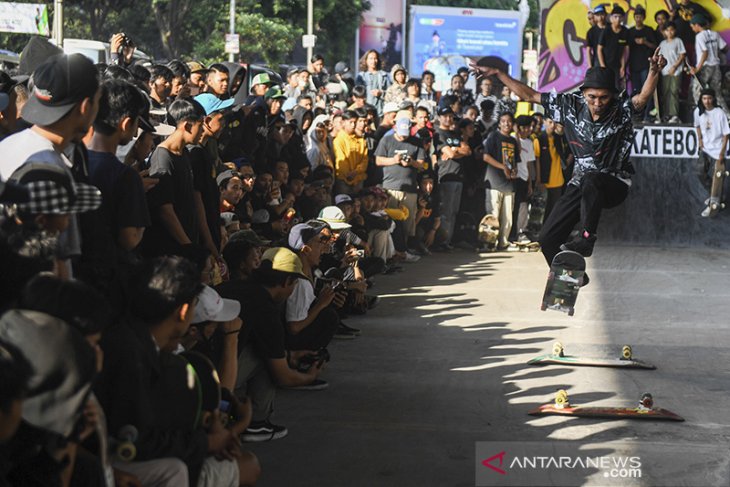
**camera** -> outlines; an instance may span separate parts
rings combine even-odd
[[[121,44],[121,46],[125,48],[130,47],[135,47],[135,45],[131,38],[124,33],[122,33],[123,38]]]
[[[407,150],[395,150],[395,153],[399,160],[406,163],[410,162],[411,158]]]
[[[357,258],[360,259],[364,258],[365,256],[365,250],[360,249],[356,251]]]

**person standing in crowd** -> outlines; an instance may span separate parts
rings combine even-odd
[[[717,106],[717,94],[710,88],[705,88],[701,93],[698,106],[694,111],[694,125],[697,130],[699,154],[697,166],[699,176],[705,187],[709,189],[713,179],[712,174],[725,171],[726,166],[725,157],[728,147],[728,141],[730,134],[730,129],[727,118],[727,113]],[[709,217],[712,212],[711,206],[722,202],[710,198],[706,202],[707,206],[701,213],[701,217]],[[728,181],[725,181],[726,187]]]
[[[323,89],[329,81],[329,74],[325,67],[325,58],[320,54],[314,54],[310,60],[309,69],[311,73],[311,80],[314,85],[316,91]]]
[[[695,43],[695,32],[691,25],[691,20],[696,15],[701,15],[710,24],[713,18],[704,7],[691,0],[678,0],[675,7],[670,10],[670,18],[675,24],[677,28],[677,36],[684,42],[689,64],[694,64],[696,60]]]
[[[410,136],[411,119],[402,113],[396,120],[394,133],[386,135],[382,138],[375,152],[376,164],[383,168],[383,187],[390,196],[389,207],[398,208],[405,206],[408,210],[408,217],[404,223],[404,231],[406,239],[412,240],[415,235],[415,220],[417,208],[417,172],[423,168],[426,156],[418,140]]]
[[[437,162],[441,208],[441,223],[447,233],[447,239],[443,247],[450,249],[456,223],[456,217],[458,213],[463,185],[463,175],[462,159],[470,155],[472,151],[465,140],[464,142],[454,121],[455,114],[450,107],[445,106],[438,109],[439,125],[436,131],[435,144],[435,149],[438,157]]]
[[[148,103],[141,91],[126,81],[108,80],[103,83],[99,109],[94,125],[94,133],[89,145],[88,157],[89,183],[100,189],[102,196],[101,218],[93,220],[91,227],[84,230],[83,254],[78,264],[80,277],[109,294],[107,286],[114,282],[121,287],[117,272],[119,267],[129,261],[131,252],[135,250],[141,241],[145,230],[151,223],[147,207],[142,179],[134,169],[122,163],[116,156],[117,146],[128,144],[137,134],[140,120],[147,130],[152,129],[149,122],[139,117],[146,110]]]
[[[546,190],[546,200],[543,221],[547,220],[553,208],[564,192],[565,185],[564,166],[569,150],[563,132],[563,127],[548,116],[544,122],[545,130],[538,135],[535,146],[535,150],[538,161],[538,185]]]
[[[528,115],[519,115],[515,121],[517,139],[520,144],[520,160],[517,166],[517,176],[514,181],[515,187],[515,194],[513,214],[512,218],[513,224],[510,238],[511,242],[525,243],[529,241],[525,233],[527,228],[529,209],[529,200],[533,191],[532,183],[534,176],[536,158],[535,153],[535,145],[531,135],[532,131],[533,117]]]
[[[669,12],[663,9],[657,11],[654,15],[654,22],[656,22],[656,42],[661,43],[664,39],[664,28],[669,20]],[[674,27],[676,33],[677,25],[676,27],[676,23]]]
[[[626,81],[626,58],[628,54],[629,45],[628,40],[628,31],[624,25],[624,17],[627,13],[616,3],[611,11],[610,24],[604,29],[598,42],[598,65],[604,68],[609,68],[614,71],[617,77],[616,80],[620,89],[623,89]],[[619,70],[614,70],[617,65]]]
[[[640,93],[631,97],[620,91],[616,85],[615,74],[608,68],[592,68],[587,71],[580,93],[559,94],[538,92],[496,68],[471,66],[483,76],[497,76],[500,81],[508,86],[524,101],[542,104],[553,119],[559,120],[565,125],[567,140],[575,158],[573,174],[567,189],[544,224],[540,238],[540,242],[546,262],[550,265],[554,257],[561,249],[575,251],[587,257],[591,255],[597,238],[596,234],[602,210],[616,206],[627,197],[633,171],[629,157],[634,135],[632,117],[643,110],[656,88],[660,71],[666,65],[666,61],[661,55],[655,54],[650,61],[650,73]],[[572,241],[568,239],[573,229],[580,221],[581,231]],[[586,274],[582,285],[588,284],[589,280]],[[594,136],[597,132],[603,136]]]
[[[667,64],[662,71],[661,84],[661,94],[662,108],[660,112],[663,118],[670,123],[679,123],[679,93],[681,77],[686,56],[684,44],[681,40],[676,37],[676,27],[673,21],[668,21],[664,26],[663,32],[665,37],[659,45],[659,53],[667,60]]]
[[[629,58],[629,71],[631,83],[631,89],[635,91],[639,90],[643,85],[648,75],[649,61],[657,46],[654,30],[644,24],[646,16],[646,11],[640,4],[634,8],[634,16],[635,26],[627,30],[627,34]],[[650,113],[654,108],[654,103],[652,98],[647,105],[642,117],[644,122],[648,121]]]
[[[14,88],[18,85],[6,72],[0,70],[0,141],[14,132],[20,111],[17,107],[17,94]]]
[[[404,66],[398,64],[394,64],[391,70],[391,81],[385,93],[384,102],[393,102],[399,104],[407,98],[406,87],[406,83],[408,80],[408,74]]]
[[[587,58],[589,67],[601,65],[598,58],[598,46],[603,32],[606,28],[606,12],[604,4],[599,4],[593,11],[593,17],[595,21],[595,24],[589,28],[586,36],[587,44]]]
[[[193,173],[194,199],[200,243],[208,250],[215,259],[220,259],[221,242],[220,201],[220,193],[214,176],[217,172],[216,161],[208,147],[209,142],[216,139],[225,127],[224,111],[233,105],[233,99],[222,100],[211,93],[205,93],[197,96],[194,100],[202,106],[206,114],[203,120],[201,133],[199,139],[186,147]]]
[[[343,115],[343,125],[342,129],[333,142],[335,161],[335,193],[354,195],[362,189],[362,185],[367,176],[368,154],[365,138],[356,133],[356,126],[360,118],[356,112],[347,110]]]
[[[728,46],[724,39],[716,32],[708,28],[709,23],[706,17],[700,14],[695,14],[690,21],[691,28],[695,34],[695,51],[697,63],[690,70],[690,74],[696,76],[692,84],[692,102],[699,104],[700,93],[703,87],[708,87],[715,92],[717,105],[730,117],[730,112],[724,98],[722,88],[722,74],[720,64],[721,57],[727,53]]]
[[[161,110],[163,111],[167,109],[168,100],[172,92],[172,83],[174,76],[173,72],[166,66],[160,64],[154,65],[150,68],[149,90],[150,98],[153,110]]]
[[[433,72],[426,70],[421,74],[421,96],[422,100],[429,102],[432,111],[437,106],[440,96],[439,92],[435,91],[434,86],[435,80],[435,76]]]
[[[188,87],[190,96],[196,96],[204,91],[205,85],[205,81],[208,70],[203,64],[197,61],[191,61],[187,63],[190,74],[188,80]]]
[[[480,114],[484,113],[481,106],[484,101],[490,100],[495,107],[499,99],[494,95],[494,90],[493,81],[488,78],[482,78],[479,83],[479,93],[476,98],[474,103],[480,110]],[[490,112],[490,120],[493,120],[495,114]]]
[[[383,70],[379,53],[374,50],[368,50],[360,60],[360,71],[355,80],[355,85],[365,86],[367,95],[366,102],[377,109],[379,117],[382,115],[385,93],[390,83],[388,74]]]
[[[451,77],[450,88],[446,91],[446,95],[450,95],[456,97],[460,103],[459,105],[462,110],[474,104],[474,97],[472,91],[465,88],[465,82],[464,77],[459,74],[456,74]],[[456,113],[456,115],[460,117],[461,112]]]
[[[512,217],[514,205],[515,186],[520,158],[521,146],[511,135],[514,123],[514,116],[510,111],[499,114],[498,123],[498,130],[491,133],[484,143],[483,161],[488,164],[485,178],[486,186],[485,210],[487,215],[492,215],[499,219],[499,235],[497,245],[497,250],[506,250],[509,246],[509,236],[513,225]]]
[[[83,137],[87,134],[97,115],[101,91],[95,67],[87,58],[79,54],[53,56],[37,67],[33,74],[34,87],[30,97],[23,110],[23,119],[34,126],[9,136],[0,143],[0,154],[4,154],[0,162],[0,178],[9,180],[15,170],[30,160],[54,165],[63,169],[70,179],[76,179],[76,174],[87,172],[82,157]],[[81,238],[78,219],[72,214],[67,227],[60,237],[59,249],[56,255],[59,275],[72,277],[70,258],[81,254]],[[71,158],[66,154],[74,154]]]
[[[205,110],[199,103],[191,99],[181,99],[172,103],[168,111],[169,118],[176,124],[176,131],[156,147],[150,158],[150,174],[160,182],[146,194],[153,225],[145,232],[141,249],[145,255],[152,256],[180,253],[182,247],[191,244],[197,244],[199,233],[195,206],[193,173],[186,145],[198,144],[202,131],[202,122],[206,115]]]

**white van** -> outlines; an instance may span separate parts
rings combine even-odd
[[[108,42],[80,39],[67,39],[63,40],[63,49],[66,54],[80,53],[87,57],[94,63],[103,63],[107,64],[111,63],[110,46]],[[133,57],[135,61],[140,60],[152,64],[152,58],[141,50],[135,49]]]

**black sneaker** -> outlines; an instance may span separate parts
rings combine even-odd
[[[323,390],[328,388],[330,386],[326,380],[317,378],[309,384],[297,386],[289,387],[284,388],[290,390],[307,391],[318,391]]]
[[[360,329],[358,328],[354,328],[350,326],[348,326],[342,321],[340,321],[340,326],[337,327],[337,331],[346,331],[351,333],[356,336],[360,337]]]
[[[367,304],[367,309],[371,309],[375,308],[378,304],[380,300],[381,299],[377,296],[367,295],[365,297]]]
[[[585,257],[590,257],[592,254],[596,239],[596,235],[592,235],[587,237],[580,235],[572,240],[561,245],[560,249],[564,251],[568,250],[576,252],[580,254]]]
[[[348,340],[356,338],[358,336],[352,330],[351,332],[345,324],[344,326],[341,322],[332,338],[339,339],[344,339]]]
[[[272,424],[269,420],[264,421],[251,422],[248,428],[241,434],[240,438],[242,442],[261,442],[274,440],[283,438],[288,435],[288,429],[284,426]]]

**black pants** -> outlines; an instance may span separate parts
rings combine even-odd
[[[592,234],[596,233],[602,209],[613,208],[624,201],[628,194],[629,185],[611,175],[597,172],[590,172],[584,175],[580,185],[568,184],[563,196],[559,199],[543,226],[539,239],[543,254],[550,266],[554,257],[560,250],[560,245],[565,243],[576,224],[580,221],[583,229]]]
[[[316,351],[327,346],[332,339],[340,322],[339,315],[333,306],[329,306],[318,314],[314,321],[302,330],[296,335],[287,334],[286,339],[286,348],[293,351],[304,350]]]
[[[509,238],[508,240],[512,242],[516,241],[520,232],[526,230],[526,228],[518,228],[519,219],[520,205],[528,200],[528,190],[529,186],[528,181],[519,178],[514,181],[515,194],[514,199],[512,221],[512,227]]]
[[[546,188],[546,197],[544,214],[543,219],[543,223],[546,223],[548,221],[550,214],[563,193],[565,186],[553,188]]]

